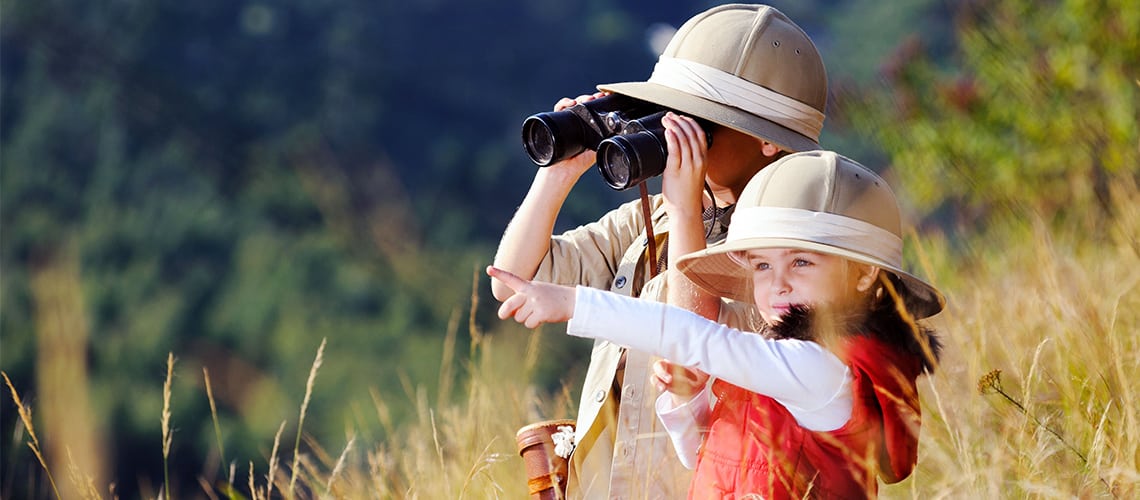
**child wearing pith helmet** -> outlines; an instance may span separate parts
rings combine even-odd
[[[763,330],[751,335],[672,306],[633,300],[585,287],[573,288],[527,281],[493,267],[487,272],[517,290],[501,307],[498,315],[531,325],[568,320],[568,334],[596,338],[652,352],[683,365],[695,366],[716,378],[709,388],[688,399],[662,393],[656,408],[683,463],[696,467],[689,498],[742,497],[752,493],[764,498],[863,498],[877,495],[879,480],[889,484],[907,478],[916,464],[920,418],[916,379],[936,366],[940,345],[935,336],[918,322],[943,310],[944,298],[934,287],[903,269],[900,215],[896,199],[884,180],[866,167],[831,151],[812,151],[785,156],[756,175],[742,193],[730,231],[724,242],[679,258],[678,270],[702,289],[725,299],[751,300],[765,321]]]

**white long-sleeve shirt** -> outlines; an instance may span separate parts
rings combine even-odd
[[[848,366],[832,353],[815,342],[789,339],[774,340],[725,326],[683,309],[660,303],[638,300],[579,285],[576,290],[575,311],[567,326],[568,334],[581,337],[602,339],[634,349],[650,352],[676,363],[695,368],[740,387],[771,397],[787,408],[800,425],[811,430],[826,431],[841,428],[851,416],[852,404],[851,375]],[[668,394],[662,394],[656,402],[658,415],[671,438],[679,457],[686,467],[693,468],[702,437],[700,430],[706,427],[710,410],[710,396],[707,388],[687,403],[674,407]]]

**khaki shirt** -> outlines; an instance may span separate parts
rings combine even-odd
[[[576,425],[576,448],[571,458],[567,495],[571,498],[654,499],[685,498],[692,472],[683,467],[672,447],[669,436],[655,414],[654,403],[659,393],[650,382],[651,367],[656,357],[600,340],[595,342],[582,390]],[[536,273],[535,280],[568,285],[581,285],[661,302],[667,299],[666,273],[662,272],[648,282],[647,243],[640,200],[634,200],[611,211],[599,220],[552,238],[551,248]],[[742,329],[757,331],[759,318],[751,304],[728,302],[721,307],[720,322]],[[650,197],[651,218],[660,254],[668,235],[668,222],[661,195]],[[719,232],[709,243],[723,239],[723,232]]]

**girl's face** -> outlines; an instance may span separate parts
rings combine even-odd
[[[755,304],[764,320],[769,324],[777,324],[793,305],[816,306],[823,304],[839,305],[869,289],[879,270],[875,267],[854,263],[841,257],[796,249],[756,249],[745,252],[742,259],[751,271]]]

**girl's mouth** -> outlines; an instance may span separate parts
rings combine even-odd
[[[792,309],[793,304],[787,303],[783,303],[779,304],[774,304],[770,306],[773,312],[780,316],[784,315]]]

